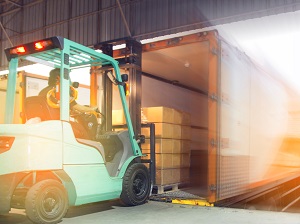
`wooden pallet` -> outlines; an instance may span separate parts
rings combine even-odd
[[[160,185],[155,185],[153,188],[157,190],[157,194],[162,194],[169,191],[178,191],[179,189],[179,184],[181,183],[174,183],[176,184]]]

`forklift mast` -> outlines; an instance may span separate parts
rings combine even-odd
[[[119,64],[119,67],[127,72],[129,77],[130,90],[129,99],[129,110],[132,121],[133,131],[139,136],[141,132],[141,103],[142,93],[141,88],[142,66],[142,44],[138,41],[134,39],[130,38],[123,38],[121,39],[113,40],[111,41],[98,43],[93,47],[96,49],[102,50],[103,53],[112,57],[116,58]],[[112,101],[111,86],[107,85],[104,85],[106,89],[104,92],[105,96],[104,97],[106,101],[105,105],[108,107],[110,106]],[[114,51],[112,46],[123,44],[125,43],[125,48],[118,51]],[[111,117],[107,117],[108,130],[111,126]],[[113,108],[107,108],[109,112]]]

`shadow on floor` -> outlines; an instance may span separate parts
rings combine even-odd
[[[65,217],[66,218],[70,218],[77,217],[100,212],[114,209],[114,207],[124,207],[120,201],[118,200],[114,200],[110,201],[100,202],[88,204],[74,207],[70,207]],[[24,209],[12,209],[10,213],[4,215],[0,215],[0,224],[32,224],[32,223],[27,217]]]
[[[115,208],[112,206],[123,207],[122,203],[118,200],[113,200],[111,201],[99,202],[95,203],[87,204],[79,206],[74,207],[70,207],[65,217],[66,218],[71,218],[85,215],[89,214],[96,213],[113,209]]]

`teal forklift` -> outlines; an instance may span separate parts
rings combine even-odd
[[[25,208],[27,216],[33,223],[52,224],[60,222],[67,212],[69,207],[119,198],[125,205],[132,206],[143,204],[148,200],[151,188],[151,182],[148,169],[142,162],[142,154],[140,146],[143,137],[135,135],[125,95],[127,75],[122,75],[117,61],[109,56],[82,45],[61,37],[52,37],[46,39],[6,49],[5,51],[9,64],[8,82],[5,109],[5,123],[0,125],[0,214],[8,213],[13,208]],[[92,111],[82,112],[73,110],[71,101],[76,99],[78,83],[72,83],[70,79],[70,70],[84,67],[96,68],[105,75],[112,85],[117,85],[126,122],[126,129],[118,131],[106,130],[103,126],[105,114],[96,109]],[[20,60],[28,60],[51,66],[59,70],[59,80],[56,87],[50,90],[46,97],[32,96],[26,98],[24,104],[24,110],[27,122],[23,124],[13,124],[17,73],[18,64]]]

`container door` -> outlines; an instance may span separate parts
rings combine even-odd
[[[221,97],[220,102],[220,146],[218,156],[218,189],[217,200],[220,200],[238,195],[245,192],[249,177],[249,133],[250,114],[249,110],[250,104],[251,63],[246,56],[235,48],[225,42],[222,42],[221,61],[220,93]]]
[[[219,53],[218,32],[211,32],[208,37],[209,41],[209,59],[208,70],[209,68],[208,77],[208,153],[208,164],[207,168],[208,180],[207,178],[208,184],[208,189],[207,196],[209,202],[216,202],[217,182],[217,169],[218,169],[217,165],[218,143],[219,139],[218,134],[218,100],[219,96],[218,89],[218,82],[219,78],[218,76],[219,70],[218,72],[219,64]]]

